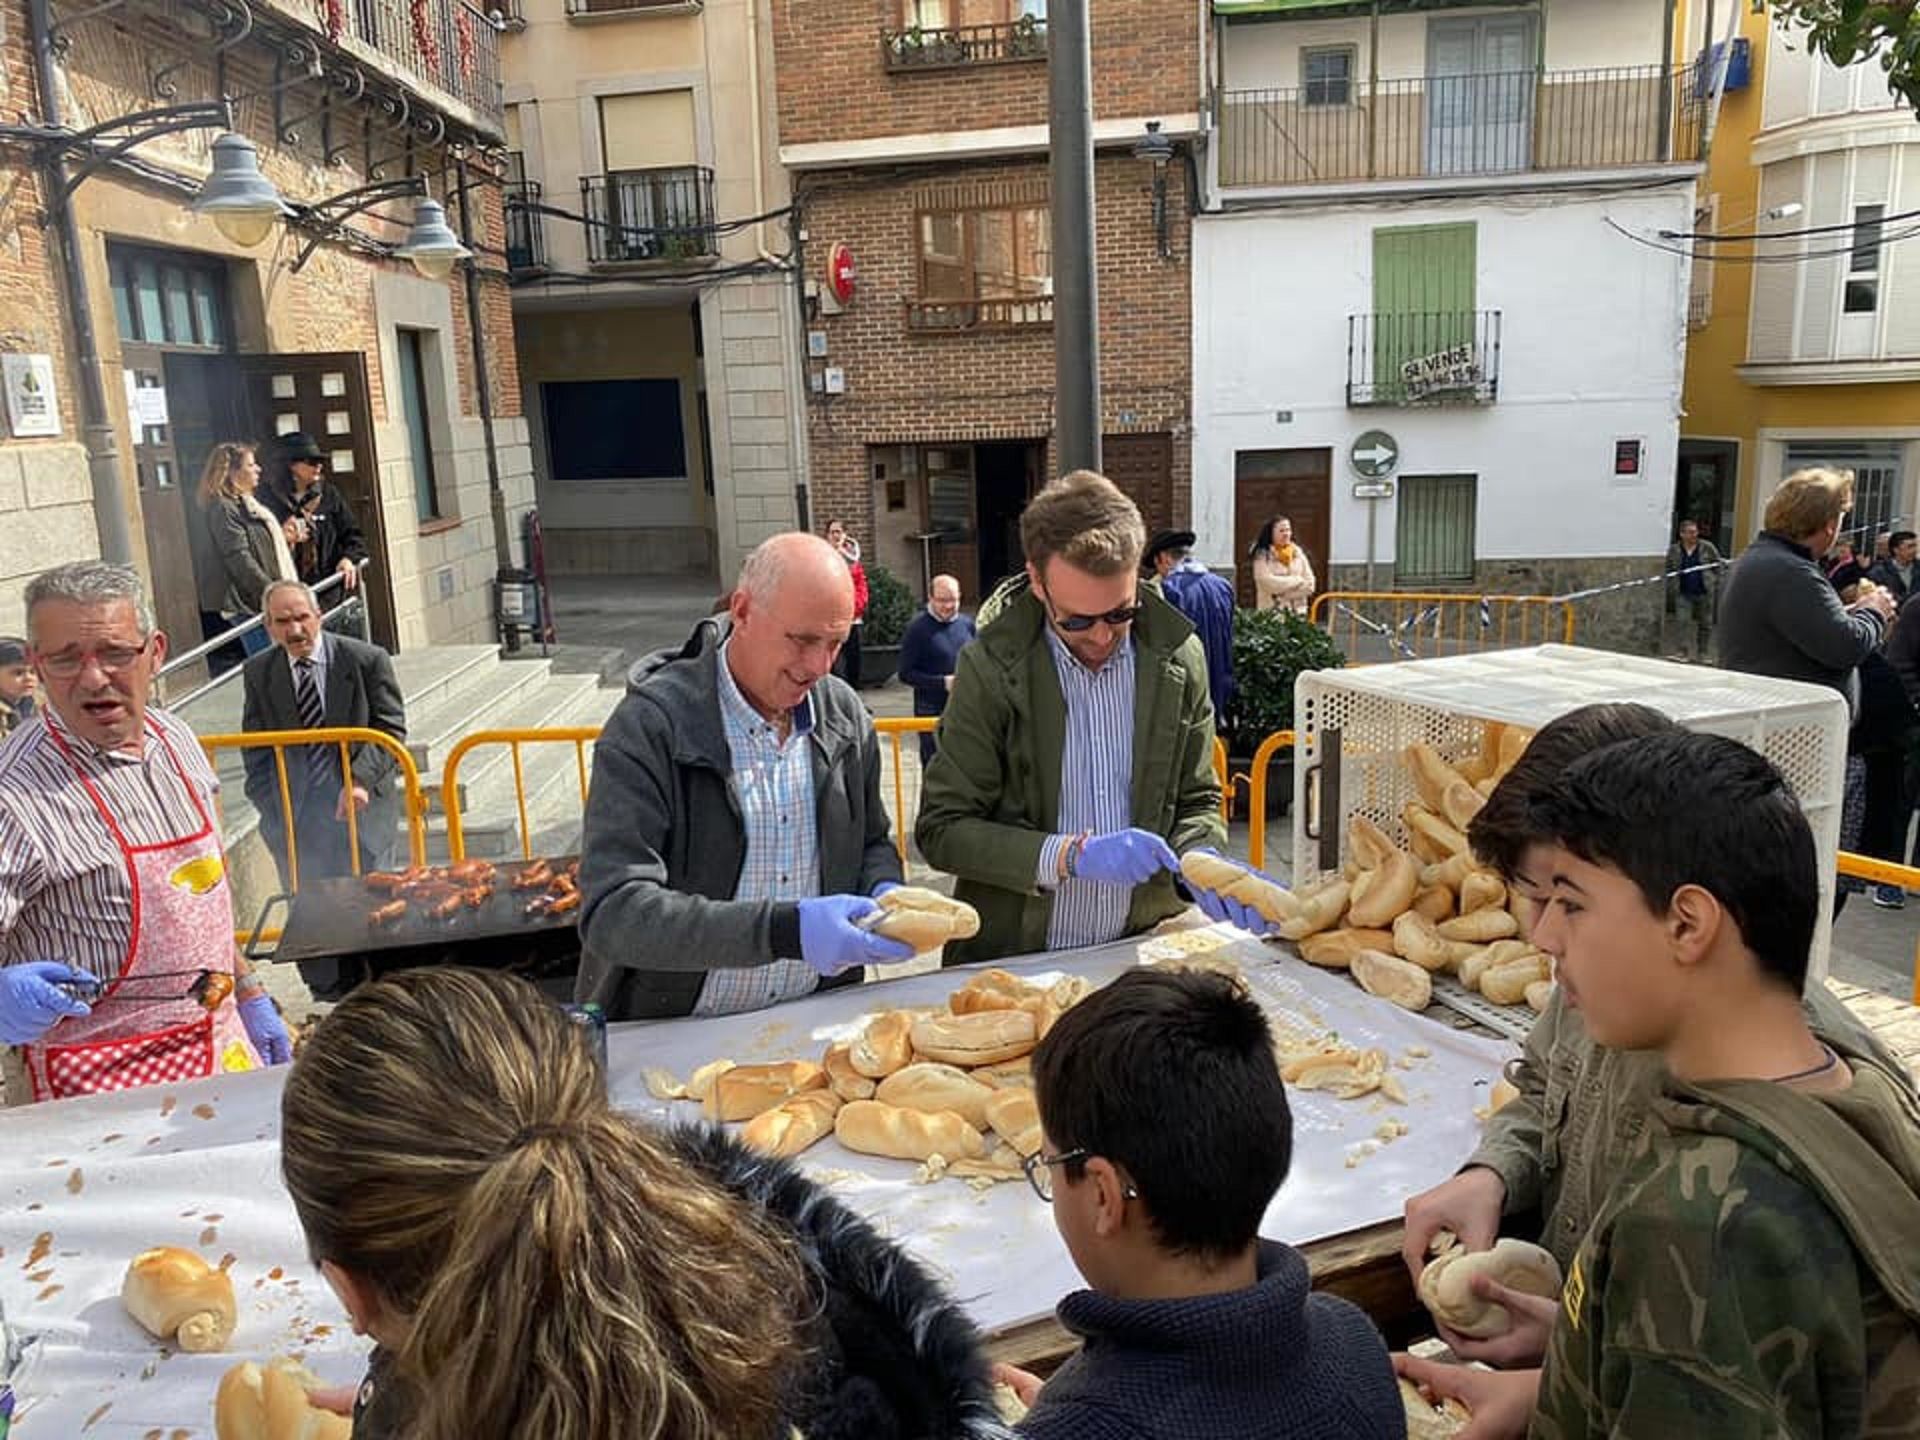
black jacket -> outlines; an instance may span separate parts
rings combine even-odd
[[[625,696],[596,744],[582,845],[582,957],[575,998],[601,1004],[612,1021],[682,1015],[693,1010],[710,968],[755,966],[800,957],[798,902],[733,899],[746,855],[746,839],[720,707],[717,673],[718,624],[707,619],[678,652],[657,652],[634,666]],[[880,789],[880,754],[871,719],[850,687],[829,674],[814,686],[811,752],[819,853],[819,894],[869,894],[879,881],[903,879]],[[822,985],[858,981],[858,969]]]
[[[1856,670],[1882,639],[1886,623],[1871,610],[1848,611],[1805,547],[1763,530],[1730,569],[1719,603],[1719,662],[1724,669],[1830,686],[1847,698],[1851,715],[1858,716],[1860,688]]]
[[[311,539],[291,547],[300,579],[313,586],[336,572],[342,559],[365,561],[369,557],[361,530],[348,502],[337,487],[323,480],[308,496],[304,506],[295,502],[290,481],[283,476],[278,484],[262,486],[257,493],[263,504],[282,520],[299,514],[310,522]]]

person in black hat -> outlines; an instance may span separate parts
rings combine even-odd
[[[1224,725],[1235,687],[1233,664],[1233,627],[1236,604],[1232,585],[1193,558],[1190,552],[1197,539],[1194,531],[1170,530],[1155,534],[1143,555],[1143,570],[1158,578],[1164,597],[1187,617],[1200,637],[1207,658],[1209,690],[1214,707],[1216,728]]]
[[[0,635],[0,739],[8,735],[33,714],[37,703],[38,677],[29,660],[26,642],[18,637]]]
[[[260,492],[264,503],[282,522],[291,521],[290,537],[297,578],[314,587],[338,572],[346,590],[354,590],[358,583],[357,564],[369,558],[360,527],[346,499],[337,488],[323,483],[327,454],[307,432],[294,431],[279,437],[278,451],[283,464],[273,483]]]

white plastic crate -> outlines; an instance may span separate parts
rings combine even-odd
[[[1424,740],[1452,762],[1478,755],[1482,721],[1494,720],[1532,730],[1583,704],[1638,701],[1695,730],[1738,739],[1766,756],[1781,770],[1808,816],[1817,846],[1822,894],[1809,975],[1823,979],[1828,970],[1832,904],[1844,787],[1848,717],[1843,697],[1826,687],[1561,645],[1535,647],[1300,674],[1296,683],[1293,845],[1295,884],[1304,885],[1344,861],[1347,823],[1354,812],[1365,813],[1404,845],[1403,804],[1419,797],[1402,758],[1406,746]],[[1317,823],[1329,731],[1339,732],[1338,814]]]

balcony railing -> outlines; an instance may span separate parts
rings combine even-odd
[[[1693,68],[1652,66],[1571,71],[1524,71],[1355,83],[1347,103],[1311,103],[1305,89],[1227,91],[1219,99],[1221,185],[1270,187],[1613,169],[1701,159],[1706,99],[1693,88]],[[1313,101],[1326,101],[1326,87],[1315,87]]]
[[[692,260],[716,255],[713,173],[709,167],[683,166],[624,171],[581,177],[582,209],[588,219],[586,230],[590,263],[619,264],[672,260]]]
[[[505,184],[505,220],[507,257],[509,270],[516,273],[544,270],[548,265],[544,232],[544,217],[537,207],[541,205],[542,188],[539,182],[516,180]]]
[[[985,298],[969,300],[942,300],[910,299],[905,302],[907,328],[914,333],[945,333],[1010,329],[1050,325],[1052,321],[1052,295],[1013,298]]]
[[[673,13],[687,13],[701,8],[701,0],[566,0],[565,11],[569,17],[595,16],[650,12]]]
[[[884,65],[888,71],[920,71],[1046,59],[1048,52],[1045,16],[1027,15],[1006,23],[947,27],[912,26],[903,30],[882,30],[881,41]]]
[[[345,33],[375,50],[400,73],[435,87],[499,126],[504,122],[498,34],[486,10],[462,0],[424,0],[424,7],[416,13],[412,0],[349,0],[341,17]]]
[[[1502,316],[1500,311],[1362,314],[1349,316],[1347,404],[1351,407],[1389,406],[1484,405],[1497,400],[1500,368]]]

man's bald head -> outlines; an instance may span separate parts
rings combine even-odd
[[[727,647],[728,664],[735,681],[752,705],[770,718],[794,709],[829,670],[854,620],[854,591],[847,561],[823,539],[801,531],[771,536],[748,555],[729,605],[733,626]]]
[[[929,588],[929,608],[935,617],[943,621],[951,620],[958,611],[961,598],[960,586],[956,577],[946,574],[933,576]]]
[[[848,562],[825,540],[806,532],[785,532],[766,539],[749,554],[742,568],[736,589],[762,602],[771,601],[789,580],[803,585],[844,588],[850,600],[853,592]]]

